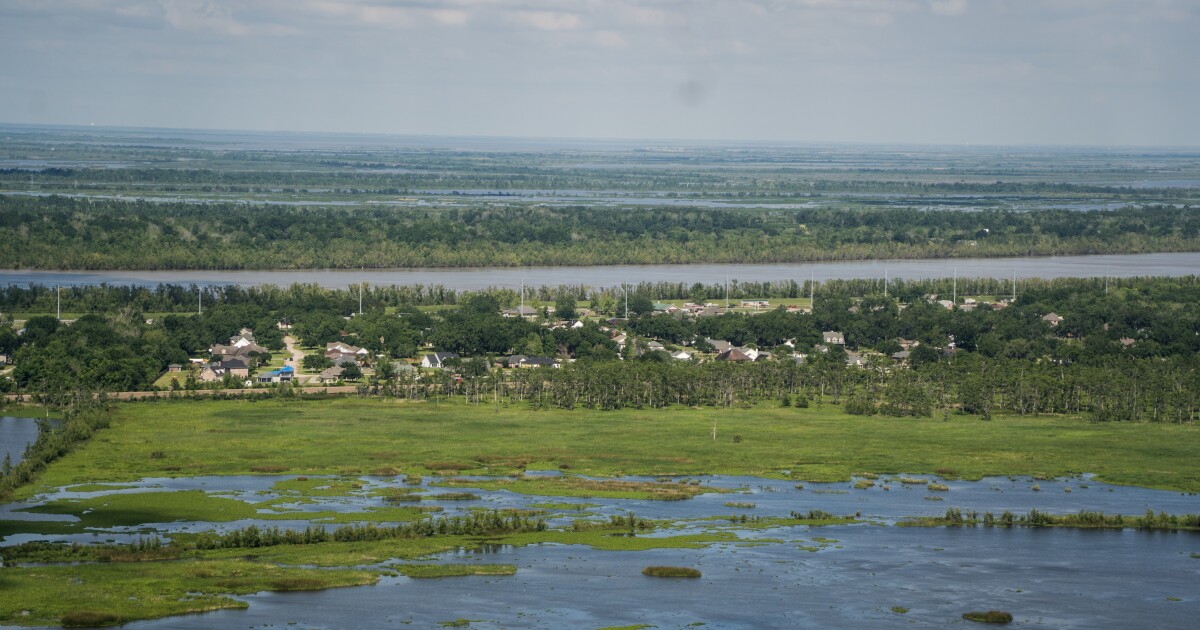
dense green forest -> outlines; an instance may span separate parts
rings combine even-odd
[[[724,209],[667,207],[638,209],[581,206],[549,207],[526,205],[455,208],[313,207],[268,206],[228,203],[202,204],[51,197],[9,197],[0,197],[0,265],[8,267],[68,269],[271,269],[451,266],[576,265],[651,263],[757,262],[970,256],[1003,256],[1200,250],[1200,212],[1191,207],[1159,206],[1085,212],[1058,209],[1021,212],[1000,210],[927,212],[913,209]]]

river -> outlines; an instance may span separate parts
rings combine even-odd
[[[957,276],[961,278],[1021,278],[1176,276],[1200,274],[1200,252],[1117,255],[1096,255],[1008,258],[976,258],[753,264],[684,264],[560,267],[422,268],[353,270],[93,271],[0,270],[0,285],[26,285],[73,286],[98,284],[152,286],[167,284],[210,286],[237,286],[315,284],[328,288],[343,288],[366,281],[372,286],[407,285],[441,285],[454,290],[477,290],[490,287],[585,285],[591,287],[610,287],[626,282],[673,282],[717,284],[730,280],[751,281],[797,281],[866,278],[919,279]]]

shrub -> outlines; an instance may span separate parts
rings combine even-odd
[[[73,611],[63,615],[60,619],[60,623],[65,627],[93,627],[115,625],[119,623],[120,619],[115,615],[110,613],[91,611]]]
[[[657,566],[648,566],[642,570],[643,575],[655,577],[671,577],[694,578],[700,578],[702,575],[700,571],[696,569],[685,567]]]

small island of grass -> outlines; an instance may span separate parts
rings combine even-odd
[[[700,578],[702,575],[700,571],[696,569],[687,567],[657,566],[648,566],[642,570],[643,575],[654,577],[693,578]]]

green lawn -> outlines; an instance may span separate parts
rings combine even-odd
[[[557,468],[591,475],[717,473],[786,476],[812,481],[848,479],[854,472],[940,474],[974,479],[985,475],[1097,473],[1108,482],[1192,491],[1200,490],[1200,471],[1194,467],[1194,454],[1200,451],[1200,428],[1154,424],[1100,424],[1077,418],[1001,416],[989,423],[970,416],[950,416],[948,420],[851,417],[834,406],[804,409],[762,406],[751,409],[685,408],[607,412],[548,410],[421,402],[349,398],[321,401],[161,401],[118,405],[111,428],[98,433],[90,442],[51,466],[21,497],[37,489],[89,482],[123,482],[143,477],[272,472],[295,474],[366,474],[377,471],[426,473],[452,466],[465,474],[504,474],[523,468]],[[717,441],[711,437],[714,420],[718,427]]]

